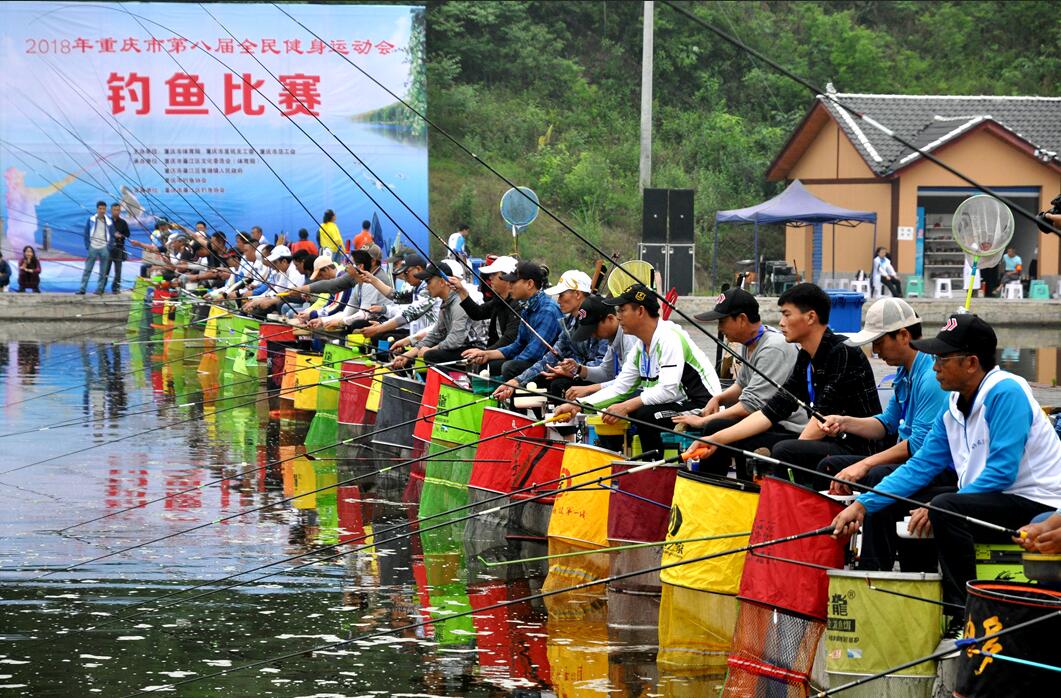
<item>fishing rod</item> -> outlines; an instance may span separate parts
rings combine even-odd
[[[931,153],[916,146],[867,114],[842,101],[837,95],[821,89],[806,79],[787,69],[737,38],[716,27],[683,7],[669,0],[663,0],[663,4],[708,30],[731,45],[755,57],[786,77],[811,91],[817,97],[827,99],[845,112],[856,118],[967,183],[978,190],[1003,202],[1017,213],[1031,222],[1049,227],[1052,232],[1061,236],[1061,231],[1047,221],[1043,221],[1004,195],[974,180],[955,168],[945,163]]]
[[[389,543],[405,540],[414,536],[471,520],[479,517],[566,492],[588,489],[603,481],[624,475],[630,471],[600,477],[592,481],[554,490],[540,491],[528,498],[510,502],[424,527],[419,525],[436,519],[449,517],[457,513],[509,498],[513,495],[537,491],[543,487],[564,482],[570,476],[563,476],[531,485],[508,493],[501,493],[478,502],[471,503],[425,517],[399,523],[359,537],[320,547],[279,560],[234,573],[221,578],[198,583],[193,586],[171,592],[152,600],[151,603],[178,596],[194,590],[217,585],[244,575],[332,550],[339,550],[334,554],[308,561],[291,568],[276,571],[250,579],[241,581],[147,609],[142,609],[135,614],[116,617],[86,630],[92,630],[123,620],[129,620],[228,590],[248,585],[282,574],[289,574],[296,571]],[[663,466],[678,459],[674,458],[646,463],[638,467],[638,472]],[[379,535],[405,528],[413,530],[380,540]],[[579,476],[610,468],[613,462],[581,472]],[[372,541],[348,550],[340,550],[351,543],[368,540],[369,537]]]
[[[377,453],[380,452],[368,444],[359,442],[377,432],[369,432],[357,436],[345,439],[297,454],[293,456],[243,470],[232,475],[213,480],[134,505],[121,509],[55,530],[54,533],[61,534],[73,529],[110,518],[160,502],[178,498],[202,489],[231,480],[236,480],[259,471],[301,458],[312,460],[319,460],[314,454],[328,451],[342,445],[357,445]],[[381,456],[369,458],[331,458],[326,460],[344,461],[359,460],[381,461],[394,460],[407,460],[403,457],[386,457]],[[216,464],[212,467],[236,465],[234,463]],[[383,471],[376,471],[365,476],[374,476]],[[464,462],[466,459],[452,459],[452,462]],[[492,459],[488,462],[507,462]],[[456,410],[463,406],[458,406],[450,409]],[[438,412],[424,419],[436,416]]]
[[[909,661],[880,672],[813,694],[815,698],[821,698],[848,690],[867,683],[899,672],[926,662],[933,661],[943,658],[957,650],[972,648],[976,646],[1018,630],[1023,630],[1044,621],[1061,618],[1061,610],[1057,610],[980,637],[957,639],[953,647],[936,651],[929,655]]]
[[[645,542],[593,549],[579,550],[511,560],[487,561],[481,555],[477,556],[480,563],[489,568],[551,560],[605,553],[610,553],[679,544],[709,541],[750,536],[752,531],[746,531],[680,539],[670,539],[659,541]]]
[[[587,246],[605,259],[611,259],[610,255],[538,201],[533,200],[512,181],[440,126],[410,104],[403,98],[325,41],[325,45],[360,73],[389,94],[402,105],[462,151],[534,205]],[[713,341],[736,360],[741,360],[740,354],[719,337],[702,326],[692,317],[670,302],[653,288],[648,288],[649,292],[659,301],[668,306],[683,319]],[[801,399],[756,366],[748,363],[747,367],[780,392],[787,395],[809,415],[821,422],[825,422],[825,416],[811,404]],[[317,39],[321,37],[275,2],[271,2],[273,6]],[[616,263],[616,269],[621,269],[635,284],[639,279],[621,263]],[[442,243],[445,248],[453,252],[441,238],[431,231]],[[400,198],[392,193],[401,203]]]
[[[86,565],[119,555],[188,533],[199,530],[253,513],[267,509],[313,494],[324,491],[362,479],[371,474],[366,474],[297,495],[229,515],[222,518],[177,531],[151,540],[110,552],[106,554],[59,569],[50,571],[30,581],[34,581],[61,572],[68,572]],[[418,417],[347,440],[341,443],[355,443],[376,433],[410,425],[428,417]],[[422,458],[412,458],[397,465],[389,466],[377,472],[377,474],[422,460]],[[434,416],[466,407],[468,403],[436,412]],[[466,444],[437,452],[442,455],[465,448]],[[502,437],[513,432],[504,432],[484,438],[480,442]],[[485,397],[475,402],[483,402]],[[549,420],[542,420],[542,425]],[[527,428],[521,427],[515,430]]]
[[[151,686],[125,696],[129,698],[163,690],[168,691],[183,685],[281,662],[304,655],[333,650],[370,639],[416,629],[438,623],[487,612],[517,604],[529,602],[625,580],[644,574],[659,572],[684,565],[697,563],[721,557],[739,554],[763,547],[776,545],[830,533],[830,526],[821,528],[709,554],[691,559],[662,564],[584,582],[558,589],[543,591],[514,599],[502,601],[483,607],[442,615],[427,621],[422,621],[384,630],[369,632],[353,638],[316,646],[227,669],[159,686]]]

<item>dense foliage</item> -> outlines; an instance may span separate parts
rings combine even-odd
[[[641,211],[638,177],[642,4],[638,2],[477,2],[429,2],[427,15],[428,107],[432,117],[514,181],[534,187],[548,207],[586,236],[623,257],[635,257]],[[1061,25],[1050,2],[858,2],[713,2],[688,5],[699,15],[820,86],[832,81],[839,92],[1061,95],[1054,77],[1061,74]],[[715,210],[749,205],[778,192],[781,185],[764,181],[765,169],[813,101],[811,92],[685,19],[661,3],[656,3],[653,186],[695,188],[700,267],[709,259],[705,238]],[[461,221],[473,225],[472,251],[507,249],[511,244],[498,214],[498,202],[506,186],[438,136],[431,133],[432,220],[447,231]],[[543,215],[520,242],[524,252],[547,258],[562,269],[577,263],[585,268],[596,255]]]

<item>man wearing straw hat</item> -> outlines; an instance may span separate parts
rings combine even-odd
[[[819,463],[818,470],[848,481],[874,486],[918,451],[938,417],[946,408],[948,398],[935,377],[932,357],[915,349],[912,343],[921,339],[921,319],[907,302],[900,298],[886,297],[878,300],[869,308],[863,330],[848,337],[846,343],[854,348],[871,343],[874,352],[889,365],[898,368],[893,384],[894,395],[883,412],[872,417],[857,418],[843,415],[828,415],[821,429],[832,436],[842,433],[854,434],[879,442],[889,436],[897,437],[896,445],[869,456],[829,456]],[[903,571],[936,571],[935,554],[921,541],[901,546],[895,524],[909,513],[909,505],[896,503],[881,511],[867,516],[863,529],[862,546],[859,562],[859,569],[891,571],[898,551]],[[925,491],[928,496],[956,490],[956,478],[953,471],[945,470],[936,477]],[[833,481],[819,485],[829,487],[831,494],[848,495],[852,490],[842,483]],[[924,560],[920,552],[930,552],[930,559]]]
[[[952,314],[935,338],[913,341],[915,349],[934,356],[934,370],[942,389],[951,391],[947,408],[937,419],[921,447],[913,457],[881,481],[876,490],[906,497],[916,496],[941,472],[951,468],[957,473],[958,491],[931,498],[932,510],[916,509],[911,516],[911,531],[933,533],[943,579],[943,601],[964,607],[967,582],[975,578],[975,542],[1008,542],[1006,535],[971,523],[966,517],[974,517],[1002,527],[1017,528],[1040,514],[1061,508],[1061,443],[1023,378],[998,368],[995,356],[997,340],[993,329],[975,314]],[[847,536],[858,530],[867,513],[877,512],[895,503],[887,495],[866,492],[834,519],[834,535]],[[952,616],[948,634],[960,632],[961,619]]]

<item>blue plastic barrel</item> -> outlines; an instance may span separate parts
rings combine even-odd
[[[865,298],[861,293],[843,290],[827,289],[826,292],[830,298],[831,304],[830,320],[829,325],[834,332],[843,333],[857,332],[861,329],[862,309]]]

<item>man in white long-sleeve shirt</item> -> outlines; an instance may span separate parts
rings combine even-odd
[[[671,428],[673,414],[704,407],[721,389],[719,380],[709,360],[679,325],[659,318],[659,304],[655,295],[644,285],[636,284],[617,297],[605,300],[606,304],[616,308],[618,319],[625,333],[635,337],[640,341],[635,351],[627,357],[618,375],[594,393],[578,400],[584,406],[608,410],[603,420],[609,424],[627,416],[636,421],[643,451],[662,451],[662,440],[659,429],[645,423]],[[577,413],[581,407],[566,403],[557,409],[557,413]]]

